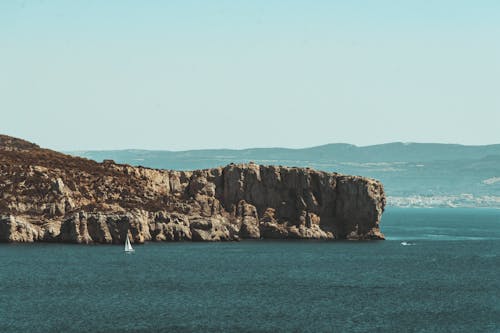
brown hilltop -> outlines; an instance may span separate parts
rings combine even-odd
[[[136,243],[151,240],[235,240],[243,238],[381,239],[379,222],[386,203],[382,183],[367,178],[330,173],[304,168],[242,164],[195,171],[180,171],[160,170],[116,164],[110,161],[103,163],[59,153],[16,138],[0,135],[0,240],[25,242],[42,241],[89,243],[122,243],[128,232]]]
[[[28,150],[37,149],[41,148],[37,145],[33,143],[20,139],[0,134],[0,149],[7,151],[8,150],[16,150],[18,151],[23,150]]]

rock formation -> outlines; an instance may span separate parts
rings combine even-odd
[[[304,168],[242,164],[195,171],[181,171],[159,170],[118,164],[108,160],[101,163],[48,150],[22,140],[0,135],[0,242],[15,242],[123,243],[127,233],[136,244],[151,241],[214,241],[267,238],[324,239],[384,239],[379,230],[379,222],[385,206],[384,190],[380,182],[367,178],[330,173]]]

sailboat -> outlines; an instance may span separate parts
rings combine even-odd
[[[127,233],[127,237],[126,239],[124,251],[127,253],[132,253],[135,251],[132,247]]]

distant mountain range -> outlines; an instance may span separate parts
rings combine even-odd
[[[389,199],[389,205],[396,206],[427,207],[493,207],[500,208],[500,144],[479,146],[468,146],[452,144],[412,143],[390,143],[378,145],[360,147],[348,144],[330,144],[316,147],[300,149],[272,148],[261,148],[237,150],[222,149],[179,151],[121,150],[97,151],[72,151],[67,153],[96,160],[112,159],[119,163],[145,166],[154,168],[187,170],[191,169],[210,168],[234,162],[254,162],[262,164],[308,167],[328,171],[372,177],[380,180],[384,183]]]

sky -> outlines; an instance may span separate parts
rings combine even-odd
[[[285,147],[298,148],[338,142],[367,145],[398,141],[457,143],[474,145],[500,143],[500,1],[469,0],[414,1],[362,0],[338,1],[333,0],[175,1],[80,0],[70,1],[7,1],[0,1],[0,133],[23,138],[56,150],[117,149],[131,148],[177,150],[213,148]]]

